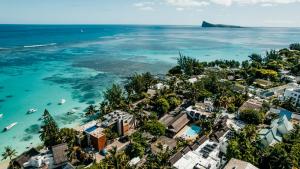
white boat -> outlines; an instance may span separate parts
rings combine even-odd
[[[36,112],[38,110],[36,109],[32,109],[34,108],[30,109],[27,111],[27,114],[31,114]]]
[[[15,122],[11,124],[4,128],[4,131],[8,131],[9,130],[16,125],[17,125],[17,122]]]
[[[3,114],[0,114],[0,120],[3,116]]]
[[[58,103],[61,105],[65,103],[67,101],[64,99],[60,99],[62,100]]]

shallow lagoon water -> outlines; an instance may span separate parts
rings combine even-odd
[[[38,132],[41,124],[40,117],[46,107],[57,121],[60,127],[73,126],[81,123],[86,120],[83,116],[83,111],[89,104],[100,103],[104,89],[114,83],[119,83],[134,72],[150,71],[155,74],[164,73],[175,64],[179,51],[187,55],[206,61],[217,59],[236,59],[240,61],[245,60],[251,52],[263,53],[268,49],[276,49],[284,47],[291,43],[299,41],[300,37],[300,28],[257,28],[235,29],[205,29],[195,26],[146,26],[76,25],[63,26],[55,25],[0,25],[0,113],[5,114],[0,121],[0,130],[14,122],[19,123],[8,132],[0,132],[0,152],[2,152],[5,146],[12,146],[20,153],[28,147],[39,143]],[[65,113],[76,107],[78,112],[69,116]],[[39,111],[29,115],[25,113],[31,108],[35,108]],[[61,98],[67,99],[64,105],[57,105]]]

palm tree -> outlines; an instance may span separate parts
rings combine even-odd
[[[123,169],[127,167],[128,161],[128,157],[123,153],[125,152],[119,153],[117,151],[117,147],[113,147],[109,152],[110,154],[111,155],[107,158],[108,162],[110,165],[111,166],[116,169]]]
[[[91,105],[87,108],[86,116],[87,115],[88,116],[93,115],[97,112],[95,108],[95,106]]]
[[[4,160],[8,158],[11,160],[14,156],[16,156],[17,153],[15,149],[14,149],[9,146],[5,147],[5,150],[2,154],[3,160]]]

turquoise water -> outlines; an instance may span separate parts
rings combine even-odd
[[[204,29],[194,26],[144,26],[90,25],[0,25],[0,114],[5,114],[0,121],[0,130],[14,122],[19,123],[8,132],[0,132],[0,153],[5,146],[12,146],[20,153],[28,147],[39,143],[38,132],[41,124],[39,120],[45,108],[49,110],[61,127],[70,127],[80,124],[87,120],[83,115],[83,110],[90,104],[98,104],[102,99],[105,88],[115,83],[120,83],[128,76],[135,72],[141,72],[150,71],[155,74],[164,73],[175,64],[179,51],[185,54],[202,60],[227,59],[245,60],[251,52],[263,53],[269,48],[275,49],[285,47],[291,43],[299,41],[300,37],[300,28],[257,28],[235,29]],[[38,111],[30,115],[25,113],[32,107]],[[62,98],[67,101],[64,105],[57,105]],[[66,113],[75,108],[77,113],[70,115]]]
[[[188,137],[194,137],[194,136],[199,134],[201,132],[201,128],[199,126],[195,125],[191,125],[185,132],[185,135]]]

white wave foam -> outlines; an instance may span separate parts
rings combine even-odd
[[[22,46],[25,48],[33,48],[40,47],[53,46],[57,44],[55,43],[51,43],[47,44],[42,44],[34,45]]]

